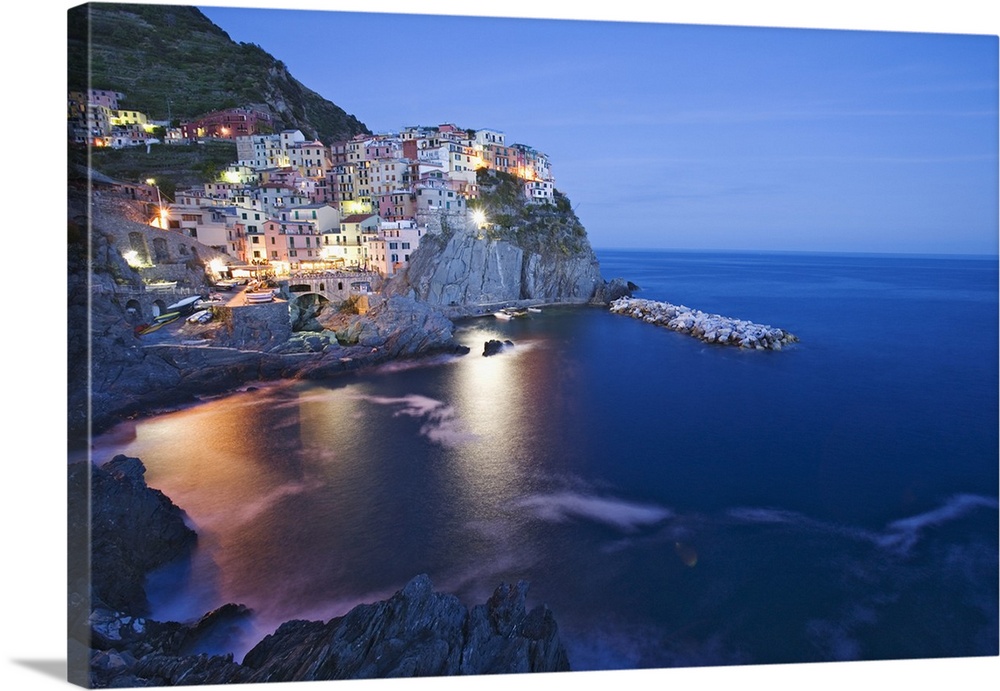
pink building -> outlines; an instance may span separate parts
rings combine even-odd
[[[276,273],[280,274],[303,269],[315,268],[322,259],[320,234],[315,225],[308,221],[302,221],[269,219],[263,224],[266,256],[269,263],[275,267]]]

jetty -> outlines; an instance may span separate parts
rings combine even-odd
[[[642,299],[624,297],[613,301],[610,305],[610,312],[625,315],[696,337],[705,342],[735,346],[745,349],[766,350],[781,350],[784,346],[799,340],[796,336],[782,329],[714,314],[710,314],[681,305]]]

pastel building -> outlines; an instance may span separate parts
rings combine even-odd
[[[166,213],[164,217],[167,229],[179,231],[203,244],[224,252],[228,251],[229,237],[228,228],[230,223],[235,222],[235,216],[221,208],[200,206],[196,207],[177,204],[172,204],[165,207]],[[227,216],[232,216],[232,220],[227,222]]]
[[[281,274],[314,268],[322,262],[321,235],[314,223],[304,220],[300,221],[279,219],[269,219],[263,223],[264,230],[265,248],[268,263],[274,268],[277,274]]]
[[[348,266],[365,267],[368,263],[368,242],[378,236],[381,218],[374,214],[358,214],[341,218],[339,230],[323,234],[323,257],[332,263],[342,263]]]
[[[324,177],[326,173],[332,166],[331,160],[328,156],[326,147],[320,141],[304,141],[292,144],[287,150],[289,165],[297,169],[302,176],[311,178]]]
[[[405,221],[384,221],[380,223],[378,235],[369,239],[368,244],[368,268],[378,272],[385,278],[396,274],[408,264],[412,252],[416,250],[426,229],[419,227],[413,219]]]
[[[289,158],[282,145],[281,134],[259,134],[253,135],[236,137],[237,155],[239,162],[247,165],[256,170],[289,166]]]
[[[279,218],[285,221],[307,221],[315,225],[320,233],[333,232],[340,229],[341,214],[336,206],[328,203],[313,204],[291,207],[281,212]]]
[[[90,89],[87,93],[87,102],[92,105],[103,107],[113,111],[118,110],[120,101],[125,100],[125,93],[110,90],[94,89]]]

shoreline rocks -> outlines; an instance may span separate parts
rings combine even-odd
[[[238,663],[231,653],[212,655],[202,652],[249,625],[253,612],[244,605],[227,603],[191,623],[161,622],[147,617],[143,583],[150,570],[188,550],[197,535],[183,524],[183,512],[158,490],[146,486],[143,463],[137,458],[119,456],[100,467],[84,462],[70,465],[70,558],[69,680],[88,688],[108,688],[426,676],[470,675],[570,671],[569,659],[552,612],[544,605],[526,608],[527,582],[501,583],[485,603],[466,608],[455,595],[435,591],[427,574],[419,574],[387,600],[357,605],[346,614],[326,622],[291,620],[260,640]],[[86,531],[87,503],[93,503],[101,519],[95,522],[92,536]]]
[[[799,340],[795,335],[782,329],[714,314],[710,314],[681,305],[642,299],[623,297],[612,302],[609,309],[612,313],[625,315],[695,337],[705,342],[738,347],[742,349],[767,350],[780,350],[785,346]]]

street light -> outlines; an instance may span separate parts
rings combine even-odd
[[[165,209],[163,208],[160,190],[154,178],[149,178],[145,181],[147,185],[154,186],[157,192],[157,197],[158,217],[161,225],[159,227],[162,229],[166,229],[165,218],[167,214]]]

